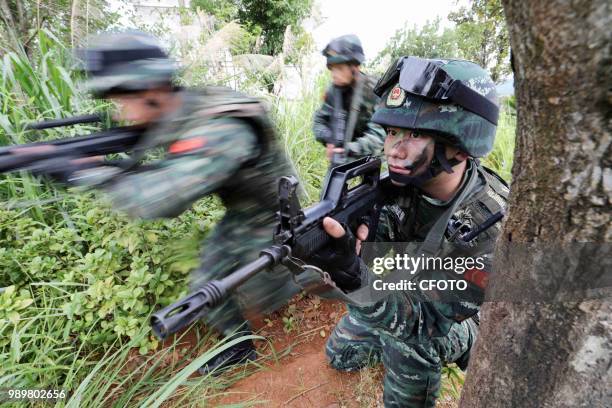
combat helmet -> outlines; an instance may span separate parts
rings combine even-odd
[[[326,57],[327,61],[327,65],[343,63],[354,63],[358,65],[362,64],[365,59],[365,57],[361,42],[357,36],[352,34],[345,35],[332,39],[322,52],[322,55]]]
[[[92,37],[87,48],[77,51],[77,55],[83,62],[85,71],[89,78],[85,85],[88,90],[96,96],[102,97],[110,93],[121,93],[139,91],[149,89],[158,85],[170,83],[177,71],[177,64],[171,60],[156,38],[146,33],[138,31],[126,31],[105,33]]]
[[[381,98],[381,106],[372,117],[372,121],[384,127],[396,127],[405,128],[433,136],[438,141],[455,146],[473,157],[481,157],[492,151],[499,112],[499,107],[494,83],[487,72],[477,64],[463,60],[424,59],[415,57],[402,57],[393,63],[377,84],[374,91]]]

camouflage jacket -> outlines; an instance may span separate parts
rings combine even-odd
[[[443,249],[437,256],[444,258],[461,256],[484,257],[484,270],[471,269],[460,275],[455,273],[429,272],[417,275],[417,279],[460,279],[467,281],[467,290],[459,295],[449,292],[440,293],[430,292],[426,295],[418,291],[399,292],[388,297],[383,307],[390,310],[382,317],[380,313],[380,303],[365,307],[348,306],[357,316],[377,327],[394,327],[380,321],[385,318],[408,322],[413,327],[401,327],[402,333],[393,333],[399,337],[416,335],[420,338],[426,338],[446,335],[453,323],[462,321],[473,316],[477,313],[484,298],[484,291],[491,268],[494,243],[501,230],[501,223],[497,223],[477,236],[467,244],[460,241],[459,236],[481,225],[494,214],[505,209],[509,190],[504,181],[492,171],[481,166],[474,160],[470,160],[459,195],[467,186],[465,180],[470,178],[470,174],[476,172],[475,182],[454,211],[447,225],[443,240]],[[449,207],[452,203],[442,203],[421,194],[418,190],[411,188],[400,188],[382,209],[376,236],[375,242],[423,242],[435,223]],[[362,271],[362,281],[371,284],[375,278],[365,266]]]
[[[380,153],[382,149],[386,135],[384,129],[380,126],[370,121],[372,115],[379,100],[373,91],[376,80],[369,76],[362,73],[364,83],[362,101],[360,106],[360,110],[351,142],[347,146],[349,156],[358,157],[369,155],[376,155]],[[330,86],[325,94],[323,104],[319,110],[315,112],[314,119],[313,129],[316,140],[323,144],[333,143],[332,123],[334,110],[333,101],[333,93],[341,90],[335,89],[333,85]],[[347,117],[350,108],[353,89],[349,88],[348,90],[343,92],[344,96],[343,100],[344,110]]]
[[[153,218],[177,216],[200,198],[213,192],[219,195],[227,209],[225,217],[237,217],[245,221],[243,227],[268,225],[274,222],[274,210],[277,205],[277,177],[294,173],[291,164],[275,141],[272,126],[262,104],[256,100],[227,89],[210,87],[197,91],[182,91],[182,105],[180,109],[146,132],[135,151],[136,159],[143,159],[152,154],[156,156],[155,160],[133,166],[126,170],[108,166],[102,166],[77,172],[74,178],[79,185],[102,187],[118,210],[122,210],[135,217]]]

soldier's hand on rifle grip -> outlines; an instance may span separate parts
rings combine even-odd
[[[368,230],[366,225],[361,225],[357,230],[358,239],[348,228],[330,217],[326,217],[323,221],[323,228],[333,239],[332,244],[322,250],[309,261],[328,272],[338,287],[348,292],[358,289],[361,285],[360,262],[358,255],[361,245],[361,241],[365,240]]]
[[[335,147],[335,145],[329,142],[326,146],[326,156],[329,161],[331,161],[334,154],[337,153],[341,154],[344,153],[344,148],[339,148]]]

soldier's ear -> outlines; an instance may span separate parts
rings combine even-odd
[[[467,160],[469,156],[467,153],[460,150],[457,150],[457,151],[454,156],[455,159],[460,162]]]

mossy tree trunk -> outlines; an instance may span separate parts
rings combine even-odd
[[[508,261],[509,248],[520,243],[548,243],[560,247],[576,242],[600,243],[600,251],[592,257],[578,251],[577,265],[605,267],[612,231],[609,206],[612,202],[611,135],[612,109],[611,9],[609,0],[557,0],[541,1],[503,0],[514,58],[515,86],[518,109],[517,139],[509,213],[496,249],[496,266],[488,290],[493,299],[507,293],[521,293],[527,281],[550,298],[580,281],[581,267],[568,269],[564,263],[544,269],[532,268],[539,262],[535,254]],[[491,301],[483,306],[481,332],[472,356],[460,407],[612,407],[612,299],[602,297],[539,302],[525,297],[525,302]]]

